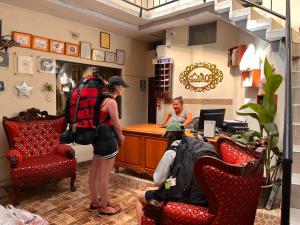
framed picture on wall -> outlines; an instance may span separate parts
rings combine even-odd
[[[32,36],[32,44],[31,48],[35,50],[45,51],[49,51],[49,39],[48,39],[41,37],[36,36]]]
[[[71,56],[78,57],[79,55],[79,45],[74,44],[70,43],[66,43],[65,46],[65,54]]]
[[[104,62],[105,60],[105,51],[101,50],[93,49],[92,54],[92,60],[97,61]]]
[[[110,49],[110,35],[109,33],[101,32],[100,33],[100,47],[103,48]]]
[[[115,60],[116,56],[115,52],[113,52],[105,51],[105,62],[111,63],[115,63]]]
[[[22,47],[26,48],[30,48],[31,46],[31,34],[23,33],[14,31],[13,33],[12,31],[12,39],[20,44],[19,46]]]
[[[24,74],[33,75],[33,57],[31,56],[17,55],[17,74]]]
[[[39,61],[38,66],[39,64],[38,71],[40,72],[52,74],[55,74],[56,70],[56,61],[54,59],[44,58],[38,58],[38,63]]]
[[[83,42],[80,42],[80,54],[81,58],[87,59],[91,59],[91,43],[85,42],[81,41]]]
[[[64,54],[65,50],[65,43],[60,41],[54,40],[50,40],[50,52],[60,54]]]
[[[125,50],[121,50],[117,49],[116,52],[116,63],[120,65],[124,65],[125,59]]]

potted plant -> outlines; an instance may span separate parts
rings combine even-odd
[[[259,204],[262,208],[265,206],[269,196],[275,177],[271,175],[278,173],[277,172],[278,168],[279,170],[282,154],[277,146],[279,138],[279,133],[277,125],[274,121],[276,114],[277,109],[275,101],[276,97],[275,93],[281,84],[283,79],[283,78],[280,74],[276,74],[272,67],[266,58],[264,62],[264,70],[266,81],[263,86],[264,94],[262,104],[252,103],[248,103],[241,106],[238,110],[250,109],[252,112],[242,112],[238,111],[237,114],[244,116],[249,116],[257,120],[260,130],[256,131],[251,130],[240,135],[234,135],[231,137],[244,144],[255,144],[258,140],[262,140],[266,145],[266,150],[264,160],[265,174],[264,183],[262,187],[261,199]]]

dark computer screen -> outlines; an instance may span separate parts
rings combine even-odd
[[[204,129],[204,122],[205,120],[209,120],[216,121],[216,127],[221,128],[223,127],[224,118],[225,114],[225,109],[202,109],[201,111],[200,109],[199,123],[198,130],[203,131]]]

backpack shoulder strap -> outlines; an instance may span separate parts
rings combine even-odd
[[[94,108],[94,125],[97,127],[100,123],[99,119],[100,107],[101,105],[104,100],[104,99],[108,98],[112,98],[112,96],[108,95],[109,94],[103,92],[99,92],[97,98]]]
[[[78,123],[77,122],[78,116],[78,108],[79,104],[82,91],[82,90],[84,86],[83,82],[82,84],[80,84],[78,91],[78,96],[76,102],[74,116],[74,124]]]

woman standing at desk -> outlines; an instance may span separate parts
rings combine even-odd
[[[184,127],[188,127],[191,123],[192,125],[192,116],[191,112],[187,112],[183,107],[183,98],[181,96],[174,98],[172,101],[173,109],[171,112],[167,113],[164,119],[160,125],[160,127],[166,127],[166,124],[171,117],[172,121],[173,122],[177,122],[181,123]]]

